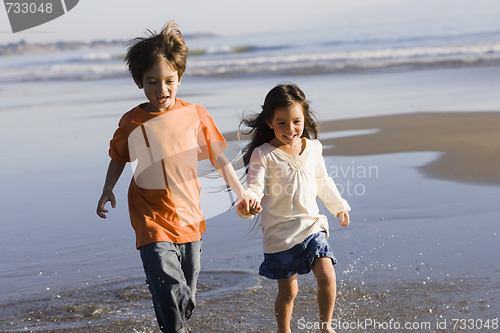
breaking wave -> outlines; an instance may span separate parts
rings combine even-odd
[[[186,74],[197,76],[227,76],[231,77],[250,75],[307,75],[339,72],[344,73],[361,71],[400,68],[418,69],[432,67],[500,65],[500,32],[495,31],[472,36],[465,34],[461,36],[417,36],[363,39],[327,40],[320,40],[305,42],[288,41],[277,37],[271,40],[258,40],[261,44],[243,43],[243,38],[237,41],[221,38],[209,41],[204,45],[196,45],[191,48]],[[50,80],[90,80],[128,76],[128,72],[123,60],[124,48],[118,47],[111,50],[101,51],[97,49],[55,54],[25,55],[14,57],[3,56],[0,72],[0,82]]]

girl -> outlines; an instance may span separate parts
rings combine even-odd
[[[322,153],[322,145],[317,139],[317,127],[304,94],[297,85],[293,84],[277,85],[266,96],[261,113],[241,121],[251,129],[246,134],[251,134],[251,140],[244,150],[244,162],[248,167],[247,181],[248,193],[261,201],[262,210],[261,219],[263,234],[264,260],[259,269],[259,274],[271,279],[278,279],[278,292],[275,302],[275,311],[279,333],[291,332],[290,324],[294,300],[298,291],[297,274],[308,274],[312,269],[318,284],[317,297],[320,316],[321,332],[334,332],[330,325],[336,296],[336,279],[333,266],[336,260],[326,240],[329,232],[328,222],[325,216],[320,214],[316,201],[317,195],[322,200],[331,213],[340,218],[340,225],[348,226],[350,206],[341,196],[333,180],[328,176]],[[251,219],[252,214],[244,213],[238,205],[238,215]],[[255,204],[251,213],[257,213],[261,208]]]

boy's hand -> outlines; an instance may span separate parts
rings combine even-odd
[[[109,213],[107,209],[105,209],[105,205],[108,201],[111,202],[112,209],[116,207],[116,202],[114,194],[111,192],[103,192],[98,202],[97,208],[96,211],[97,215],[105,219],[106,217],[105,213]]]
[[[345,226],[349,225],[350,221],[349,215],[347,211],[344,211],[339,213],[340,223],[343,226]]]

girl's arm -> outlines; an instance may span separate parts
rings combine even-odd
[[[323,147],[319,144],[320,153],[318,154],[316,168],[316,179],[318,191],[318,196],[323,202],[327,208],[335,217],[339,217],[343,226],[349,224],[349,215],[348,213],[351,209],[349,205],[345,199],[343,199],[333,179],[328,175],[325,162],[321,152]]]
[[[250,159],[248,167],[247,178],[247,192],[253,199],[257,204],[256,209],[246,213],[238,209],[237,212],[239,216],[244,218],[251,219],[254,215],[260,213],[261,209],[260,202],[264,194],[266,165],[259,149],[258,148],[253,151]]]
[[[245,213],[248,214],[255,211],[260,209],[259,203],[251,196],[247,193],[241,184],[237,175],[232,165],[229,161],[224,154],[220,154],[219,156],[213,159],[213,165],[222,177],[236,194],[238,198],[238,202],[237,206]]]
[[[112,209],[116,207],[116,202],[115,197],[112,191],[123,171],[126,164],[126,162],[119,162],[111,159],[108,169],[102,194],[98,202],[96,211],[97,215],[102,218],[106,218],[105,213],[108,213],[108,210],[104,207],[107,202],[111,202]]]

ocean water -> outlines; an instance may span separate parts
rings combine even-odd
[[[95,213],[109,159],[107,153],[109,141],[122,114],[144,100],[144,95],[131,80],[121,59],[126,50],[118,48],[0,57],[0,113],[3,119],[0,125],[1,156],[0,221],[2,232],[0,243],[0,303],[2,310],[0,329],[6,331],[68,328],[86,325],[103,311],[99,306],[108,295],[101,290],[129,291],[125,299],[143,299],[143,310],[118,312],[124,304],[118,302],[111,317],[115,320],[126,317],[150,315],[149,300],[137,286],[143,283],[143,273],[127,211],[126,194],[132,170],[127,167],[115,189],[118,205],[103,221]],[[258,112],[265,95],[276,83],[294,81],[304,89],[321,121],[387,114],[428,111],[498,111],[500,106],[500,26],[486,25],[449,30],[444,27],[434,30],[377,29],[290,33],[253,36],[223,37],[187,41],[192,52],[178,97],[207,108],[222,132],[235,131],[243,112]],[[326,160],[330,165],[376,165],[380,176],[362,180],[366,193],[347,193],[347,198],[358,210],[352,214],[356,223],[344,230],[332,225],[341,249],[338,256],[346,261],[339,268],[344,279],[373,278],[381,271],[397,275],[392,268],[397,267],[403,278],[436,279],[447,274],[471,275],[481,270],[486,275],[498,274],[498,266],[488,266],[490,255],[477,260],[473,254],[498,245],[498,227],[493,224],[498,215],[498,188],[458,184],[425,179],[414,168],[437,156],[431,153],[422,155],[372,157],[373,159],[338,157]],[[204,191],[202,204],[208,221],[208,230],[204,237],[202,298],[221,293],[212,283],[234,270],[233,281],[247,281],[246,289],[255,285],[255,273],[262,256],[259,232],[251,231],[253,223],[236,218],[234,212],[227,212],[232,199],[229,194],[216,191],[220,183],[203,177]],[[462,239],[456,244],[452,234],[446,235],[453,222],[466,228],[470,210],[483,206],[473,239]],[[422,268],[408,267],[404,258],[386,254],[404,245],[408,230],[402,223],[413,223],[416,248],[408,248],[408,255]],[[39,312],[42,324],[27,319],[34,310],[25,304],[37,304],[55,312]],[[392,197],[402,179],[412,188],[388,203],[383,197]],[[84,295],[91,306],[74,309],[73,304]],[[422,231],[436,226],[444,238]],[[433,252],[447,248],[442,258],[433,258]],[[464,193],[449,200],[445,193]],[[471,209],[460,205],[471,197]],[[71,313],[81,313],[80,320],[73,320]],[[473,265],[460,265],[462,257]],[[430,244],[420,240],[431,236]],[[414,225],[413,217],[422,218]]]
[[[204,77],[225,77],[289,75],[304,75],[334,73],[348,73],[371,70],[404,68],[415,69],[442,67],[495,66],[500,63],[500,24],[496,22],[485,22],[481,25],[463,24],[459,22],[447,22],[439,26],[410,25],[404,24],[379,25],[365,28],[340,28],[320,30],[310,30],[228,37],[193,38],[187,41],[191,53],[186,74]],[[128,76],[126,67],[122,60],[125,53],[124,47],[117,47],[65,52],[47,55],[32,54],[3,57],[0,67],[0,82],[49,80],[94,79]]]

